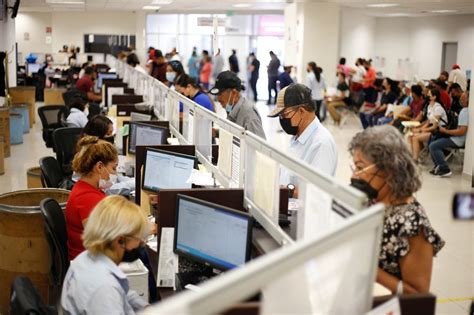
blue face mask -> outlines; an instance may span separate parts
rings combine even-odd
[[[166,72],[166,80],[169,82],[174,82],[175,78],[176,78],[176,73],[174,72]]]
[[[233,108],[233,104],[230,103],[230,101],[232,94],[229,94],[229,98],[225,107],[225,109],[228,115],[229,114],[230,114]]]

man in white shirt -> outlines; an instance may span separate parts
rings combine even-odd
[[[338,154],[334,139],[330,132],[321,124],[315,113],[315,105],[311,95],[311,90],[303,84],[291,84],[279,92],[275,109],[267,117],[279,117],[281,126],[287,134],[293,135],[290,145],[289,152],[299,159],[305,162],[317,170],[330,176],[334,176],[336,171]],[[281,175],[280,183],[295,184],[284,169]]]
[[[461,70],[459,65],[455,63],[452,67],[452,71],[449,74],[448,82],[450,87],[452,83],[458,83],[462,90],[466,92],[467,84],[467,79],[465,73]]]

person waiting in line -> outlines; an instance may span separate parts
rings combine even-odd
[[[462,109],[459,114],[458,121],[458,125],[456,129],[447,129],[441,126],[439,128],[439,132],[441,136],[431,142],[429,145],[430,154],[435,166],[430,172],[433,175],[440,177],[448,177],[452,175],[452,173],[445,159],[444,150],[452,148],[456,149],[464,147],[468,128],[469,118],[469,112],[468,108],[469,96],[469,92],[464,92],[460,98],[460,102]]]
[[[269,54],[271,59],[270,60],[269,64],[267,65],[268,83],[268,92],[269,98],[267,103],[268,105],[273,104],[276,102],[278,92],[277,87],[277,82],[279,74],[280,62],[280,61],[276,55],[273,51],[270,51]],[[274,102],[272,99],[272,92],[273,90],[275,95],[274,98]]]
[[[425,99],[423,95],[423,88],[419,85],[412,85],[411,90],[412,100],[408,107],[404,108],[401,112],[397,119],[390,123],[390,124],[399,129],[403,127],[401,124],[402,121],[415,121],[422,122],[424,114],[423,110],[425,106]]]
[[[149,304],[134,291],[129,289],[127,277],[118,266],[122,262],[133,262],[139,258],[139,250],[144,244],[148,226],[146,215],[142,209],[122,196],[109,196],[98,203],[90,215],[82,237],[84,246],[86,250],[79,255],[70,266],[65,278],[61,296],[61,304],[64,314],[134,314]]]
[[[93,136],[85,136],[78,141],[77,148],[77,152],[73,159],[72,166],[75,173],[79,174],[80,178],[70,193],[66,206],[65,214],[68,239],[69,257],[71,261],[84,251],[81,236],[88,218],[92,210],[100,201],[106,197],[104,191],[112,186],[116,175],[116,169],[118,165],[118,152],[114,145],[110,143]]]
[[[140,62],[136,54],[135,53],[131,53],[127,56],[126,61],[128,65],[129,65],[138,71],[144,74],[147,74],[146,70],[144,68],[140,66]]]
[[[291,84],[279,92],[276,107],[268,116],[273,118],[279,117],[280,124],[285,133],[293,136],[290,143],[289,153],[297,158],[309,164],[316,169],[330,176],[334,176],[336,171],[338,157],[337,148],[333,137],[329,131],[321,124],[315,113],[315,105],[312,96],[312,92],[307,86],[300,84]],[[281,184],[297,184],[290,178],[289,173],[285,171],[281,175]]]
[[[257,82],[259,78],[260,62],[257,58],[255,54],[253,52],[249,54],[249,64],[248,68],[250,85],[251,89],[252,89],[254,102],[257,102],[258,100],[257,86]]]
[[[403,137],[395,128],[385,125],[366,129],[356,134],[349,144],[349,151],[353,160],[353,168],[351,180],[351,185],[367,194],[371,203],[381,202],[385,205],[384,225],[378,261],[378,267],[376,281],[394,293],[428,293],[430,288],[433,258],[444,246],[445,242],[433,228],[422,205],[417,201],[414,195],[421,187],[421,179],[418,169],[413,160],[406,142]]]
[[[451,99],[448,93],[447,88],[447,83],[444,81],[439,80],[435,80],[434,82],[434,86],[440,93],[440,102],[446,110],[450,110],[451,106]]]
[[[360,109],[364,101],[363,88],[363,79],[366,71],[363,65],[363,58],[357,58],[355,65],[356,67],[350,70],[351,78],[350,85],[351,97],[355,106]]]
[[[215,81],[219,73],[221,73],[223,70],[225,61],[224,60],[223,56],[222,56],[220,48],[219,49],[218,47],[217,52],[213,59],[212,64],[212,77],[214,81]]]
[[[210,79],[212,74],[212,66],[211,59],[208,55],[203,58],[203,65],[200,72],[200,82],[205,91],[209,90]]]
[[[69,102],[70,108],[70,113],[66,120],[67,127],[84,128],[88,122],[89,109],[89,105],[85,99],[79,95],[73,96]]]
[[[459,114],[462,109],[462,105],[460,103],[460,98],[464,92],[460,85],[458,83],[454,83],[450,85],[449,90],[449,94],[451,98],[452,102],[451,103],[451,110],[458,114]]]
[[[376,74],[376,70],[371,66],[371,60],[367,60],[363,59],[363,66],[366,72],[362,80],[362,86],[364,97],[364,101],[358,113],[370,113],[373,109],[377,100],[378,92],[375,84],[377,78]],[[364,129],[367,127],[363,125]]]
[[[394,81],[389,78],[385,78],[382,82],[382,96],[380,102],[376,102],[373,107],[366,108],[364,111],[359,112],[359,116],[361,121],[362,127],[365,129],[374,125],[377,124],[377,120],[385,115],[385,112],[389,104],[394,104],[398,97],[398,82]]]
[[[150,75],[156,79],[166,84],[167,80],[166,76],[167,68],[167,63],[163,56],[163,54],[161,50],[157,49],[150,51],[150,56],[152,61],[150,69]]]
[[[460,86],[463,91],[467,91],[467,79],[466,74],[462,71],[461,70],[459,65],[455,63],[452,67],[452,70],[451,70],[447,79],[449,88],[453,83],[457,83]]]
[[[342,57],[341,57],[337,66],[337,74],[342,73],[347,77],[350,75],[350,71],[351,69],[346,64],[346,58]]]
[[[181,62],[179,61],[169,61],[166,67],[166,81],[169,87],[170,86],[174,86],[174,84],[179,77],[185,73],[184,68]]]
[[[177,80],[175,85],[177,91],[184,95],[203,107],[215,113],[215,108],[213,103],[211,99],[202,89],[193,78],[183,73]]]
[[[81,138],[85,136],[93,136],[97,137],[101,140],[107,141],[113,144],[113,133],[114,129],[113,126],[113,122],[107,117],[101,114],[92,117],[87,123],[82,131]]]
[[[398,105],[403,105],[407,106],[409,104],[403,103],[410,100],[406,95],[402,93],[400,83],[389,78],[384,78],[382,85],[383,87],[382,98],[379,106],[376,105],[372,120],[372,125],[381,125],[389,123],[393,120],[394,114],[393,110],[393,106]],[[389,111],[389,105],[392,105],[390,109]]]
[[[336,92],[335,96],[326,98],[327,107],[330,114],[336,125],[340,125],[341,121],[341,115],[336,108],[344,106],[350,106],[351,102],[349,86],[347,84],[345,75],[342,71],[338,73],[338,83]]]
[[[265,134],[263,129],[261,117],[254,104],[248,102],[244,96],[240,94],[245,88],[236,73],[229,71],[224,71],[218,76],[214,87],[208,92],[213,95],[216,95],[219,102],[226,111],[228,120],[238,125],[260,137],[265,139]]]
[[[444,71],[440,72],[440,73],[437,79],[438,80],[442,81],[447,82],[449,77],[449,73],[447,71]]]
[[[448,120],[447,114],[445,109],[441,104],[441,102],[439,90],[432,88],[429,92],[429,103],[427,107],[427,119],[418,127],[412,128],[412,135],[408,137],[408,141],[411,145],[413,158],[417,163],[421,163],[419,156],[422,148],[424,144],[428,142],[430,138],[437,129],[439,127],[443,127],[447,124]]]
[[[194,46],[191,57],[189,58],[187,66],[188,66],[189,75],[196,80],[200,79],[199,78],[199,58],[198,58],[196,49]]]
[[[78,90],[83,92],[87,94],[87,97],[89,101],[94,102],[100,102],[102,101],[102,97],[99,93],[94,93],[93,89],[94,87],[94,81],[96,77],[96,74],[93,68],[94,67],[87,66],[84,71],[84,75],[76,82],[76,87]]]
[[[305,85],[311,89],[311,94],[314,101],[316,105],[316,115],[320,121],[321,119],[321,113],[320,113],[322,105],[324,93],[327,87],[326,82],[315,62],[309,62],[307,65],[307,72],[308,74],[305,81]]]
[[[232,49],[232,53],[230,57],[228,59],[229,63],[229,67],[230,71],[231,71],[237,74],[240,72],[239,64],[235,49]]]
[[[286,87],[293,83],[295,83],[294,82],[290,75],[291,73],[292,67],[291,65],[283,66],[284,70],[278,77],[279,85],[279,90],[281,90]]]

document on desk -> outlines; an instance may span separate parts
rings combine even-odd
[[[278,214],[275,210],[276,198],[275,191],[277,191],[278,164],[273,160],[260,152],[256,152],[255,170],[255,174],[246,174],[246,176],[253,176],[253,196],[254,201],[258,207],[265,211],[269,217],[278,220]]]
[[[174,232],[174,228],[162,228],[161,233],[161,240],[160,245],[158,266],[157,277],[157,287],[171,287],[175,288],[175,275],[178,271],[178,256],[173,253]]]
[[[231,171],[231,182],[230,187],[235,188],[239,187],[240,175],[240,168],[241,146],[241,142],[239,138],[235,136],[233,136],[232,141],[232,150]]]
[[[232,174],[232,147],[233,135],[223,129],[219,129],[219,148],[218,169],[228,178],[230,178]]]
[[[338,220],[338,214],[332,211],[332,199],[330,195],[311,183],[307,183],[306,186],[304,203],[302,211],[298,211],[298,222],[303,222],[303,224],[299,224],[297,233],[298,239],[305,238],[312,238],[335,226],[339,221],[344,219],[342,217]]]

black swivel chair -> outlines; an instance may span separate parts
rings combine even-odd
[[[85,102],[88,102],[87,93],[85,93],[75,88],[72,88],[64,92],[62,96],[65,104],[69,111],[70,111],[70,102],[72,98],[78,96],[84,99]]]
[[[47,156],[49,157],[44,157],[39,160],[39,163],[42,175],[42,179],[44,179],[44,186],[48,188],[59,188],[66,178],[60,165],[58,161],[53,156]]]
[[[67,116],[67,110],[66,106],[62,105],[50,105],[46,106],[38,107],[38,114],[41,120],[43,129],[43,140],[45,141],[46,147],[54,149],[53,142],[53,137],[52,135],[55,129],[65,127],[65,123]]]
[[[10,297],[10,307],[9,314],[14,315],[30,315],[34,314],[43,315],[57,315],[58,313],[54,307],[50,306],[46,306],[42,301],[39,295],[37,290],[34,286],[30,279],[25,276],[17,276],[13,282],[12,285]]]
[[[77,142],[82,132],[82,128],[70,128],[66,127],[56,129],[53,133],[53,138],[54,148],[56,153],[57,159],[65,175],[68,176],[72,175],[72,161],[74,157],[75,153],[76,147]]]
[[[59,288],[61,287],[70,264],[67,245],[67,238],[66,223],[63,211],[57,201],[51,198],[46,198],[40,202],[40,209],[42,213],[44,221],[46,234],[49,246],[52,263],[50,274],[53,285]]]

